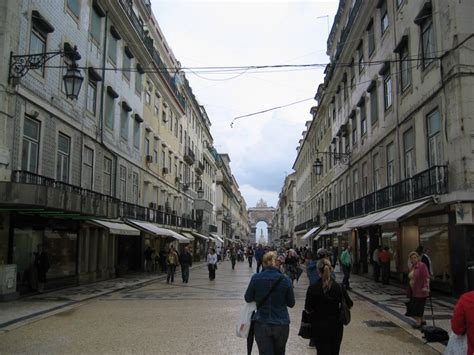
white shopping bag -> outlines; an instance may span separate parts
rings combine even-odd
[[[454,355],[467,354],[467,339],[466,335],[456,335],[455,333],[451,333],[450,336],[448,344],[445,350],[444,355]]]
[[[236,335],[239,337],[243,338],[247,338],[251,323],[251,318],[254,311],[256,311],[256,304],[257,303],[253,302],[248,303],[246,302],[242,308],[241,310],[239,319],[236,326]]]

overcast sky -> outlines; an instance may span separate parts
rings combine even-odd
[[[260,198],[266,200],[269,206],[276,206],[285,176],[291,172],[296,155],[296,148],[306,121],[311,119],[310,108],[315,105],[314,97],[318,86],[323,80],[323,68],[301,69],[303,68],[281,70],[271,69],[257,71],[253,70],[228,73],[205,73],[201,70],[187,71],[186,76],[199,103],[205,107],[212,124],[211,130],[218,153],[228,153],[231,159],[231,169],[238,182],[248,207],[253,207]],[[152,0],[153,11],[172,51],[183,67],[192,68],[209,66],[216,67],[264,65],[327,63],[326,46],[328,31],[337,10],[338,0],[284,1],[265,1],[243,0],[238,1],[216,0]],[[298,101],[310,99],[302,103],[251,117],[235,120],[233,128],[229,126],[235,117]]]

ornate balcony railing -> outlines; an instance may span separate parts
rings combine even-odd
[[[434,195],[448,193],[447,166],[433,166],[433,167],[393,185],[388,186],[362,197],[347,204],[336,208],[329,211],[325,214],[327,223],[334,221],[355,217],[367,214],[374,211],[383,209]]]
[[[188,163],[190,165],[194,164],[195,160],[195,155],[193,151],[192,151],[190,147],[185,147],[183,158],[187,164]]]
[[[295,227],[295,232],[297,232],[303,230],[308,230],[316,226],[319,226],[320,224],[320,220],[319,216],[314,217],[316,218],[311,219],[299,224]]]
[[[111,196],[96,192],[91,190],[67,183],[55,180],[55,179],[47,177],[26,171],[18,170],[14,170],[11,177],[12,182],[38,185],[52,187],[59,190],[66,192],[75,193],[79,195],[93,199],[97,199],[103,201],[110,202],[114,202],[118,203],[120,200]]]

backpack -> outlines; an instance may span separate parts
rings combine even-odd
[[[427,326],[423,327],[422,332],[424,333],[423,337],[424,337],[427,343],[432,342],[444,342],[449,340],[449,336],[447,331],[439,327],[433,326]]]

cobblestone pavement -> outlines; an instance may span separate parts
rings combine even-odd
[[[223,262],[218,267],[216,281],[209,281],[205,265],[193,267],[188,285],[181,283],[179,271],[174,284],[167,285],[162,276],[146,275],[129,279],[121,279],[58,291],[0,305],[0,353],[144,353],[177,354],[245,354],[245,340],[235,337],[235,326],[243,300],[243,296],[252,272],[246,263],[238,263],[236,270],[232,270],[229,262]],[[436,350],[425,344],[403,324],[408,325],[382,307],[383,296],[397,298],[397,294],[379,292],[380,305],[370,299],[370,282],[353,276],[355,306],[352,312],[352,321],[345,330],[341,354],[436,354]],[[296,306],[289,311],[292,321],[286,354],[314,354],[315,350],[307,347],[308,341],[298,337],[297,333],[307,285],[307,278],[303,275],[299,284],[295,284]],[[257,353],[256,344],[253,353]]]

